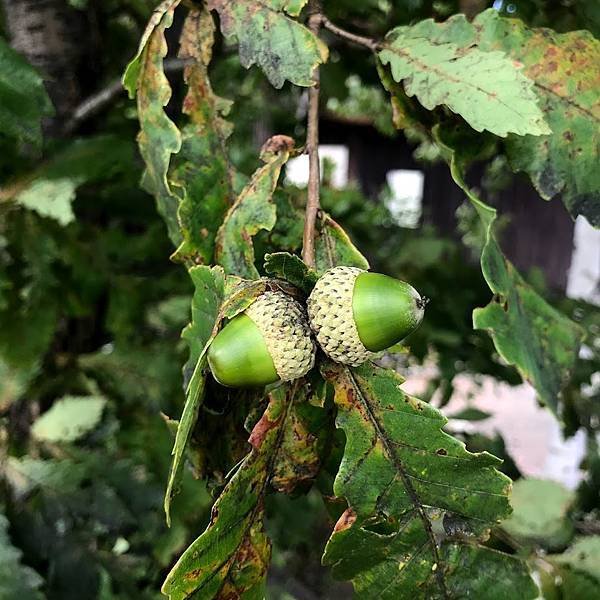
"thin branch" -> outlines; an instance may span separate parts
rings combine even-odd
[[[306,148],[309,158],[309,174],[303,238],[302,258],[309,267],[315,267],[315,241],[316,221],[319,208],[320,168],[318,145],[319,141],[319,89],[320,85],[319,68],[315,67],[313,78],[315,83],[308,91],[309,102],[308,111]],[[309,6],[310,14],[308,24],[311,31],[317,36],[321,27],[322,17],[318,0],[310,0]]]
[[[325,15],[321,15],[321,26],[335,35],[346,40],[365,47],[374,52],[376,52],[383,47],[382,43],[370,38],[352,33],[332,23]]]
[[[83,122],[96,115],[113,102],[113,101],[125,91],[120,78],[114,80],[105,87],[87,98],[80,104],[76,108],[68,122],[65,125],[64,132],[70,134],[77,130]],[[189,61],[177,58],[164,60],[164,73],[181,71]]]

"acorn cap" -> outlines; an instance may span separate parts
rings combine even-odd
[[[310,324],[321,347],[334,361],[353,366],[358,366],[370,358],[374,353],[394,345],[414,330],[422,320],[424,303],[416,290],[407,283],[385,275],[370,273],[354,267],[335,267],[325,272],[318,281],[307,301],[307,306]]]
[[[289,381],[305,375],[314,365],[315,347],[304,310],[300,304],[282,292],[265,292],[243,313],[235,317],[217,334],[208,350],[208,362],[215,379],[221,384],[232,387],[261,386],[278,380]]]

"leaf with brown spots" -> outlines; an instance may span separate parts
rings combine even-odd
[[[181,240],[177,216],[179,198],[170,187],[167,176],[171,155],[177,153],[181,147],[181,135],[177,127],[163,111],[171,96],[171,88],[163,69],[163,59],[167,52],[165,30],[171,26],[174,12],[181,0],[164,0],[154,11],[141,40],[137,54],[128,65],[123,76],[123,85],[128,91],[130,98],[137,97],[138,115],[141,129],[138,138],[139,149],[146,166],[142,181],[143,188],[155,197],[158,211],[165,221],[171,241],[177,246]]]
[[[441,430],[447,421],[433,406],[406,395],[401,389],[402,379],[394,372],[368,364],[352,369],[329,362],[322,370],[335,390],[334,400],[338,410],[337,425],[346,435],[345,453],[334,485],[334,494],[346,498],[350,510],[336,528],[326,547],[324,563],[332,565],[334,576],[353,580],[358,598],[508,598],[512,586],[517,585],[522,598],[536,598],[536,590],[524,564],[514,558],[481,546],[490,528],[510,513],[508,498],[510,480],[495,469],[501,461],[487,453],[470,454],[462,443]],[[458,517],[464,522],[460,539],[444,530],[444,520]]]
[[[224,118],[230,110],[231,102],[214,94],[208,76],[208,69],[212,56],[214,24],[211,14],[206,10],[191,9],[184,24],[180,42],[179,57],[189,61],[184,70],[184,78],[188,86],[188,91],[183,104],[183,112],[189,116],[191,122],[182,129],[182,145],[180,153],[174,157],[169,179],[179,188],[182,198],[177,212],[183,240],[172,258],[190,264],[211,264],[213,257],[216,234],[228,208],[235,200],[234,184],[236,173],[230,161],[226,145],[233,126]]]
[[[495,298],[487,307],[476,309],[473,314],[474,328],[488,330],[500,355],[509,363],[515,365],[522,377],[534,386],[541,401],[557,413],[560,393],[567,382],[574,367],[584,332],[579,326],[550,305],[523,279],[515,268],[502,253],[494,234],[496,211],[479,199],[464,181],[464,155],[468,151],[468,143],[459,138],[453,139],[450,132],[445,132],[440,128],[435,131],[438,143],[445,153],[455,182],[464,191],[476,210],[485,228],[485,241],[481,256],[481,266],[484,277]]]
[[[307,387],[301,387],[291,400],[292,404],[283,434],[280,451],[274,464],[271,484],[277,491],[289,494],[297,490],[308,487],[318,473],[323,455],[331,434],[333,426],[331,411],[308,403]],[[271,394],[286,394],[285,388],[280,388]]]
[[[270,402],[264,414],[255,426],[249,439],[252,449],[227,484],[213,507],[210,522],[203,534],[190,545],[168,575],[161,591],[172,600],[182,600],[192,596],[197,599],[264,598],[265,578],[270,556],[270,544],[264,532],[264,499],[274,467],[281,450],[297,384],[288,384],[270,395]]]
[[[483,50],[504,50],[512,59],[524,64],[523,73],[532,80],[546,120],[552,131],[551,135],[540,137],[523,137],[509,136],[505,146],[514,171],[526,171],[541,196],[548,200],[559,195],[572,216],[584,215],[594,227],[600,227],[600,171],[598,164],[600,153],[600,41],[584,30],[560,34],[548,29],[539,28],[529,29],[521,20],[501,18],[495,11],[485,11],[473,21],[477,32],[477,43]]]
[[[304,4],[304,0],[242,0],[234,2],[227,0],[208,0],[207,6],[219,13],[222,30],[225,36],[237,38],[241,65],[247,68],[256,63],[262,68],[272,85],[277,88],[281,88],[286,80],[300,86],[311,86],[315,83],[312,78],[313,69],[327,60],[327,47],[308,29],[290,17],[298,14]]]
[[[444,105],[454,112],[460,114],[477,132],[486,130],[504,138],[508,133],[538,135],[550,133],[537,102],[532,83],[521,70],[518,64],[511,60],[502,51],[487,51],[476,43],[474,29],[463,14],[452,16],[446,23],[436,23],[431,18],[411,26],[402,26],[391,31],[382,45],[379,56],[383,64],[389,64],[394,81],[402,82],[408,96],[416,96],[425,109],[432,110],[437,106]]]
[[[252,237],[262,229],[270,231],[276,222],[276,207],[271,199],[282,167],[288,159],[293,148],[293,140],[286,136],[274,136],[265,143],[261,155],[266,164],[255,172],[251,179],[228,212],[217,234],[215,256],[218,263],[222,265],[227,273],[250,279],[257,279],[259,274],[254,264],[254,252]]]

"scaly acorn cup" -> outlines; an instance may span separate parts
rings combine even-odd
[[[372,273],[353,267],[335,267],[325,272],[316,284],[307,301],[308,314],[311,327],[321,347],[328,356],[339,363],[357,366],[368,360],[374,353],[393,346],[417,328],[422,321],[426,302],[413,287],[407,283],[382,274]]]
[[[242,387],[263,386],[278,380],[287,381],[294,380],[306,374],[314,365],[316,348],[312,338],[305,311],[301,305],[284,292],[264,292],[244,313],[233,318],[217,335],[208,349],[208,362],[214,378],[223,385],[231,387]]]

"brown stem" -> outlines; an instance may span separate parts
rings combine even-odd
[[[316,222],[319,206],[320,169],[318,145],[319,141],[319,133],[318,129],[319,121],[319,68],[315,67],[313,76],[314,84],[308,91],[309,100],[307,126],[307,140],[306,145],[309,158],[309,174],[303,238],[302,258],[309,267],[315,267],[315,242]],[[318,0],[310,0],[309,7],[310,14],[308,24],[313,34],[318,35],[321,25],[322,17]]]
[[[375,52],[382,48],[382,44],[374,39],[352,33],[347,31],[331,22],[325,15],[320,15],[321,26],[337,36],[359,45],[366,47],[372,51]]]
[[[105,87],[87,98],[75,108],[70,118],[65,124],[64,131],[67,134],[72,134],[84,122],[97,114],[112,103],[117,98],[124,93],[124,88],[120,77],[110,83]],[[178,58],[165,59],[163,68],[165,73],[177,72],[182,70],[188,64],[190,64],[190,60]]]

